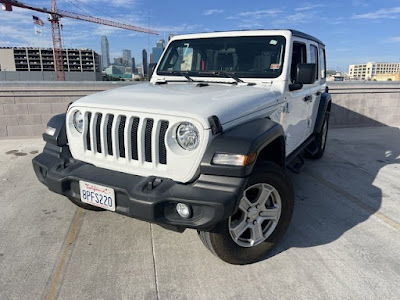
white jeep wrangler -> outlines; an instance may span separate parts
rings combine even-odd
[[[326,65],[324,44],[316,38],[294,30],[256,30],[192,34],[173,37],[156,67],[150,82],[123,87],[84,97],[69,106],[67,113],[52,118],[43,137],[46,143],[43,153],[34,158],[33,165],[38,179],[52,191],[64,195],[81,208],[95,210],[109,210],[131,217],[159,224],[165,228],[181,231],[187,228],[195,228],[207,248],[224,261],[234,264],[253,263],[265,257],[269,250],[281,239],[290,223],[294,202],[294,192],[285,168],[298,172],[304,163],[303,155],[316,159],[323,155],[326,144],[331,98],[326,87]]]

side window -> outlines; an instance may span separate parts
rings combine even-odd
[[[316,46],[312,45],[310,47],[310,62],[308,63],[312,63],[316,64],[316,80],[318,80],[319,65],[318,60],[318,48]]]
[[[293,45],[292,61],[291,68],[291,81],[294,82],[296,77],[297,69],[297,65],[300,63],[306,63],[307,61],[306,45],[304,43],[294,42]]]
[[[322,48],[320,48],[320,58],[321,70],[320,68],[321,72],[321,79],[327,78],[326,77],[326,54],[324,49]]]

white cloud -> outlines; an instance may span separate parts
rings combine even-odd
[[[182,24],[180,25],[153,25],[151,29],[155,30],[161,33],[185,33],[194,32],[202,29],[203,27],[202,25],[196,24]]]
[[[282,12],[282,10],[278,9],[270,9],[268,10],[264,10],[250,11],[242,12],[232,16],[231,16],[226,19],[239,19],[245,17],[247,17],[253,19],[259,19],[263,18],[276,16]]]
[[[379,10],[363,14],[359,14],[353,15],[353,19],[383,19],[381,18],[388,19],[394,19],[399,17],[400,15],[400,7],[392,7],[394,8],[389,8],[379,9]]]
[[[209,16],[210,15],[223,13],[225,11],[221,9],[210,9],[205,11],[204,10],[203,15]]]
[[[295,11],[301,11],[312,10],[316,8],[324,7],[324,5],[322,4],[315,4],[307,3],[302,6],[295,9]]]
[[[312,12],[297,12],[297,13],[286,15],[283,17],[279,19],[274,21],[274,25],[279,27],[284,26],[288,27],[293,26],[298,26],[296,25],[312,22],[316,21],[315,20],[314,13]]]
[[[399,42],[400,44],[400,36],[396,36],[398,37],[393,37],[389,40],[392,42],[396,42],[395,43]]]
[[[111,0],[113,1],[105,0],[81,0],[79,1],[87,4],[101,11],[103,9],[102,6],[107,5],[119,8],[134,8],[138,1],[132,0]],[[71,3],[67,0],[61,1],[65,3]],[[88,9],[88,7],[83,6],[82,8]]]

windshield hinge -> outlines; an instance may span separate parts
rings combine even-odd
[[[209,121],[212,133],[214,135],[221,133],[222,133],[223,129],[218,117],[214,115],[214,116],[209,117],[208,120]]]

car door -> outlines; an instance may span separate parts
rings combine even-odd
[[[303,143],[308,133],[308,129],[309,107],[308,102],[304,99],[309,95],[309,91],[305,84],[303,88],[293,91],[287,90],[286,97],[287,105],[283,124],[286,136],[286,154],[288,155]],[[308,45],[306,40],[298,38],[294,38],[292,45],[292,51],[290,77],[289,84],[295,81],[297,70],[297,64],[302,63],[307,63],[308,53]]]
[[[306,138],[312,134],[314,129],[318,110],[319,105],[321,97],[323,87],[321,75],[321,57],[318,43],[309,40],[308,44],[309,52],[308,50],[309,56],[309,60],[308,58],[309,63],[313,63],[316,64],[316,68],[315,81],[314,83],[306,86],[308,90],[308,102],[307,100],[308,108],[308,125]]]

